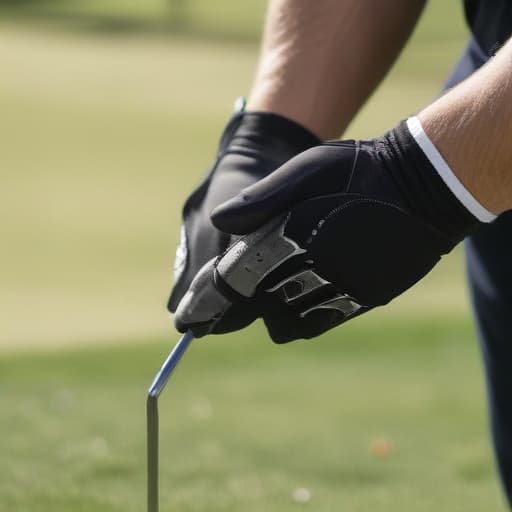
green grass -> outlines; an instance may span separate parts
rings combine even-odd
[[[480,369],[472,331],[467,322],[391,322],[360,319],[316,341],[279,346],[270,345],[259,326],[231,336],[195,342],[160,400],[162,511],[292,511],[301,510],[366,512],[377,510],[384,512],[445,510],[471,512],[504,510],[488,442]],[[161,339],[141,346],[5,356],[0,359],[2,421],[0,425],[0,490],[2,511],[141,511],[145,506],[145,389],[169,348]],[[390,456],[378,460],[368,452],[373,440],[384,437],[392,448]],[[294,488],[307,487],[313,496],[309,503],[297,503],[291,498]]]

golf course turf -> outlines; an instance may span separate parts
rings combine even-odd
[[[482,378],[471,326],[465,321],[441,322],[389,322],[362,318],[315,341],[274,347],[258,326],[237,334],[195,341],[160,399],[161,510],[204,511],[290,511],[298,509],[368,511],[461,511],[504,510],[487,437]],[[145,508],[145,393],[151,379],[173,341],[160,339],[134,345],[32,354],[11,354],[0,359],[2,421],[0,443],[3,462],[0,468],[0,510],[63,511],[139,511]],[[371,453],[374,442],[386,442],[390,453]],[[309,490],[310,501],[297,503],[297,488]]]

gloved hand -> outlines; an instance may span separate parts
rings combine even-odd
[[[315,336],[379,305],[384,305],[413,285],[430,271],[438,261],[479,224],[444,183],[408,130],[405,122],[381,138],[368,141],[333,141],[310,149],[293,158],[272,174],[215,209],[212,215],[213,224],[223,232],[245,236],[236,242],[220,257],[214,258],[202,268],[177,309],[175,323],[180,332],[190,328],[196,336],[236,330],[242,317],[245,324],[259,317],[263,318],[273,340],[278,343]]]
[[[296,123],[281,116],[270,113],[243,112],[244,104],[240,102],[239,107],[226,127],[221,139],[216,159],[204,182],[193,192],[184,205],[181,238],[176,255],[174,274],[174,286],[168,304],[169,311],[174,312],[194,277],[202,266],[212,258],[221,254],[235,238],[216,229],[211,223],[210,213],[217,206],[267,175],[296,154],[321,142],[317,137]]]

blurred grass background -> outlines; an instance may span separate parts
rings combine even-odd
[[[161,448],[161,510],[196,512],[292,512],[301,510],[367,512],[427,512],[446,510],[457,512],[504,511],[487,437],[479,365],[467,323],[455,321],[411,321],[406,318],[393,325],[352,323],[337,335],[326,336],[314,343],[297,343],[280,347],[267,343],[260,328],[193,345],[160,400]],[[167,347],[160,340],[148,338],[145,346],[65,350],[44,354],[14,354],[0,359],[2,421],[0,425],[0,510],[42,512],[132,512],[145,510],[145,449],[144,392],[155,368],[166,355]],[[378,438],[390,444],[388,456],[374,457],[370,450]],[[308,489],[311,499],[304,503],[297,499],[297,489]]]
[[[0,3],[0,59],[3,68],[0,89],[3,188],[0,209],[3,222],[2,319],[0,346],[6,347],[136,339],[168,333],[170,324],[164,306],[171,281],[171,271],[182,202],[211,162],[218,139],[235,97],[248,91],[258,51],[258,38],[265,2],[146,1],[4,1]],[[432,1],[406,52],[372,101],[364,108],[347,135],[366,137],[379,134],[425,104],[438,93],[466,38],[461,8],[454,3]],[[433,273],[433,277],[386,310],[386,316],[407,314],[465,315],[467,310],[460,258],[458,253]]]
[[[235,97],[249,91],[265,1],[138,0],[0,0],[0,127],[2,179],[0,206],[2,232],[0,366],[2,421],[0,428],[0,511],[132,511],[144,509],[144,391],[175,335],[165,310],[182,203],[209,165]],[[194,346],[162,401],[162,510],[284,511],[301,509],[366,511],[503,510],[488,441],[480,367],[468,310],[461,251],[454,252],[424,282],[387,307],[309,343],[272,347],[260,326]],[[431,0],[413,39],[390,75],[350,128],[347,137],[378,135],[435,97],[468,38],[459,3]],[[371,456],[368,449],[377,437],[390,442],[391,455],[380,459]],[[292,497],[294,488],[308,487],[312,501],[302,504]]]

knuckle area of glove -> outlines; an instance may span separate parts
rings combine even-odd
[[[439,243],[432,231],[416,219],[395,206],[376,201],[359,199],[343,203],[320,221],[307,238],[307,251],[320,275],[334,284],[339,290],[356,298],[360,303],[370,307],[385,304],[410,287],[430,271],[440,258]]]

